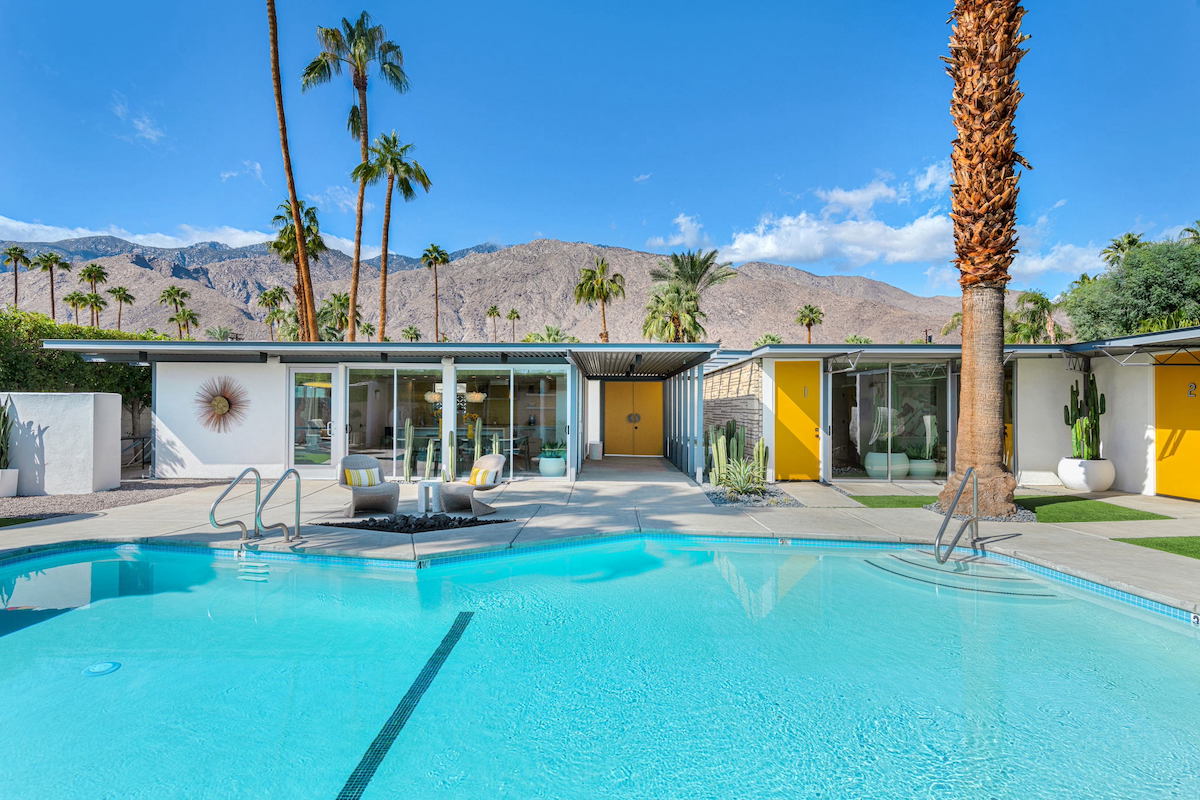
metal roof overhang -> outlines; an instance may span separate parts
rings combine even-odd
[[[618,344],[466,343],[460,344],[349,342],[207,342],[124,340],[43,340],[44,349],[78,352],[86,361],[147,364],[158,362],[263,362],[276,357],[283,363],[439,363],[448,356],[461,364],[482,363],[522,365],[574,363],[588,379],[661,380],[706,362],[719,347],[715,344]]]
[[[1158,364],[1170,366],[1200,366],[1200,326],[1153,333],[1132,335],[1069,345],[1067,349],[1071,354],[1079,356],[1106,356],[1122,366],[1152,366]]]

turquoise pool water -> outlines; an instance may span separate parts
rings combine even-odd
[[[383,570],[277,560],[243,563],[190,552],[125,548],[68,553],[0,567],[0,796],[28,798],[604,798],[1200,798],[1200,644],[1190,627],[1002,565],[977,565],[945,573],[919,552],[631,540],[418,570]],[[122,665],[105,676],[86,676],[86,668],[106,661]]]

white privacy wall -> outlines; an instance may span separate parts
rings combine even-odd
[[[1063,408],[1068,404],[1070,385],[1083,374],[1067,371],[1064,358],[1025,358],[1016,361],[1016,403],[1014,428],[1016,441],[1017,477],[1019,483],[1025,485],[1062,485],[1056,473],[1059,459],[1071,455],[1070,428],[1064,423]]]
[[[1092,359],[1092,368],[1096,377],[1098,390],[1106,396],[1106,414],[1101,417],[1101,447],[1103,457],[1112,461],[1116,471],[1116,479],[1113,488],[1122,491],[1146,494],[1155,494],[1155,407],[1154,368],[1149,366],[1121,366],[1107,357]]]
[[[289,409],[286,365],[275,363],[179,363],[156,363],[153,389],[155,457],[154,473],[157,477],[232,478],[247,466],[255,466],[266,477],[277,477],[285,468]],[[196,395],[205,381],[225,376],[239,383],[246,392],[248,403],[244,419],[223,433],[210,430],[200,423]]]
[[[12,424],[12,466],[19,470],[17,495],[82,494],[118,488],[120,481],[121,396],[113,393],[11,393],[0,397],[8,406]]]

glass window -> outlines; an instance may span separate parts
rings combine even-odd
[[[372,456],[380,461],[385,476],[394,475],[396,423],[394,397],[394,369],[350,369],[348,375],[347,394],[348,398],[347,419],[348,430],[347,454]]]
[[[308,372],[294,372],[292,376],[293,420],[292,464],[299,469],[306,467],[326,467],[331,463],[332,447],[332,371],[312,371]]]
[[[891,478],[928,479],[946,476],[948,433],[948,366],[944,363],[891,364],[892,427],[891,438]]]
[[[514,370],[513,411],[513,475],[565,476],[567,468],[567,427],[568,417],[567,368],[544,368],[520,368]]]
[[[397,434],[397,477],[411,480],[434,479],[441,475],[441,419],[444,400],[441,385],[441,369],[402,369],[396,369],[396,390],[395,399]],[[411,425],[411,438],[408,432]]]
[[[470,369],[458,368],[457,375],[459,393],[456,422],[456,433],[458,441],[456,471],[459,476],[468,476],[474,462],[484,454],[499,453],[506,455],[506,470],[511,476],[512,448],[512,410],[511,369]]]

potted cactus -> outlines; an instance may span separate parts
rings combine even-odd
[[[1072,448],[1072,457],[1061,459],[1058,465],[1058,475],[1064,486],[1077,491],[1100,492],[1109,489],[1115,480],[1115,468],[1111,461],[1101,458],[1100,431],[1100,416],[1106,413],[1106,397],[1098,392],[1095,376],[1089,373],[1082,391],[1077,380],[1070,389],[1070,402],[1064,409],[1064,422],[1071,428]]]
[[[11,446],[12,420],[8,406],[0,406],[0,497],[11,497],[16,496],[18,483],[18,469],[11,467]]]

